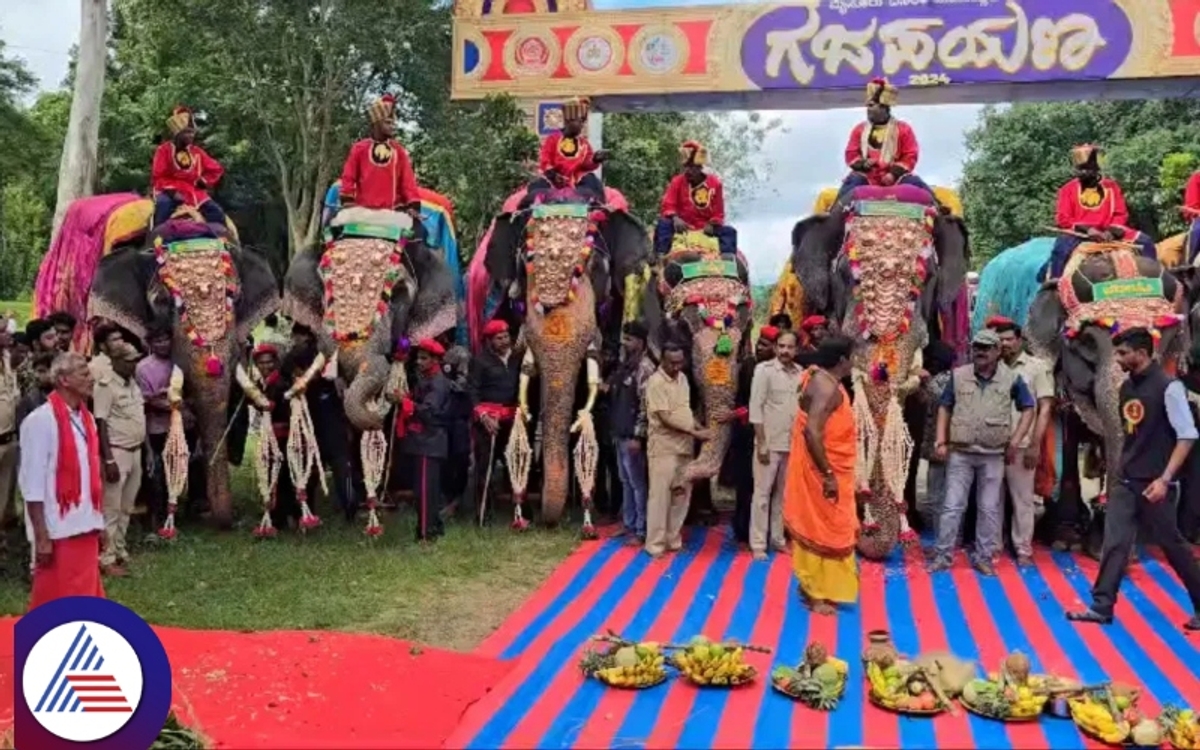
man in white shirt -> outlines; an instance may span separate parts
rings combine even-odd
[[[30,610],[55,599],[73,596],[103,597],[99,560],[104,541],[103,491],[98,431],[94,419],[85,405],[94,387],[86,359],[76,353],[58,354],[50,368],[54,389],[46,403],[33,411],[21,424],[19,484],[25,503],[26,522],[35,557]]]
[[[798,408],[798,389],[803,371],[795,361],[797,338],[793,332],[783,330],[775,341],[775,357],[757,365],[753,375],[749,405],[749,419],[755,434],[754,483],[749,541],[755,560],[766,560],[769,540],[770,548],[777,552],[787,552],[782,513],[783,494],[791,443],[791,432]]]

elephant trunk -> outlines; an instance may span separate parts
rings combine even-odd
[[[705,423],[715,432],[712,438],[702,444],[698,456],[682,468],[675,484],[682,485],[714,478],[718,473],[732,439],[732,424],[729,420],[735,406],[736,376],[737,361],[732,353],[739,350],[741,332],[735,329],[724,333],[711,329],[705,329],[694,334],[692,348],[692,362],[693,378],[702,398]],[[716,354],[717,342],[722,335],[730,336],[732,347],[730,354]]]
[[[355,429],[364,432],[382,429],[385,417],[384,411],[375,405],[386,384],[390,367],[386,358],[370,349],[366,344],[343,345],[338,351],[339,366],[343,379],[349,383],[344,401],[347,418]]]
[[[226,363],[219,375],[210,375],[208,369],[209,352],[196,349],[187,339],[175,341],[176,351],[186,352],[185,356],[175,360],[188,362],[185,376],[190,386],[190,393],[205,464],[207,498],[212,521],[221,529],[231,528],[233,521],[232,496],[226,446],[224,438],[229,421],[229,397],[232,371],[238,361],[231,336],[214,351],[228,353],[221,359]]]
[[[570,490],[571,462],[569,429],[574,418],[574,410],[577,381],[582,362],[582,358],[572,358],[569,362],[565,362],[560,370],[552,375],[546,373],[542,375],[540,391],[544,419],[542,423],[543,479],[541,500],[543,521],[550,524],[557,523],[561,517]]]

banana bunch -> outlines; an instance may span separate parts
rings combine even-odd
[[[985,716],[1002,720],[1016,720],[1034,718],[1042,712],[1048,699],[1048,695],[1035,692],[1031,684],[1001,686],[997,681],[977,679],[967,683],[960,698],[967,706]]]
[[[1108,706],[1085,697],[1068,699],[1068,704],[1072,719],[1084,732],[1106,743],[1115,745],[1123,743],[1129,736],[1132,728],[1128,722],[1115,718]]]
[[[593,677],[610,686],[621,688],[643,688],[661,683],[666,680],[665,658],[661,652],[659,644],[651,642],[626,645],[603,652],[587,651],[580,663],[580,667],[586,676]]]
[[[734,686],[748,683],[756,677],[755,667],[744,662],[744,650],[740,647],[727,647],[720,644],[711,643],[702,638],[697,638],[689,646],[673,656],[672,662],[689,680],[698,685],[727,686]]]
[[[1192,709],[1181,709],[1175,706],[1167,706],[1163,710],[1159,720],[1172,746],[1178,750],[1200,750],[1200,720]]]

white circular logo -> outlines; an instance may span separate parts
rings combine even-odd
[[[607,39],[597,36],[586,38],[580,45],[577,52],[577,58],[581,67],[590,72],[598,72],[607,67],[612,61],[614,53],[612,46]]]
[[[645,41],[640,54],[641,62],[652,73],[663,73],[671,69],[676,65],[678,54],[674,41],[667,34],[654,34]]]
[[[92,621],[77,621],[63,624],[44,634],[32,648],[25,663],[22,678],[23,695],[30,711],[42,727],[59,738],[74,742],[91,742],[108,737],[122,728],[133,716],[141,700],[143,687],[142,665],[134,649],[124,637],[107,626]]]

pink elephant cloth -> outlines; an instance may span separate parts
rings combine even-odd
[[[492,282],[485,265],[486,250],[489,245],[495,223],[494,219],[481,239],[471,260],[467,273],[466,314],[472,352],[478,353],[482,345],[482,330],[488,321],[484,320],[488,297],[492,286]],[[610,212],[628,212],[628,202],[621,192],[611,187],[605,187],[606,203]],[[523,187],[505,200],[501,209],[501,214],[508,214],[516,211],[525,195],[527,189]]]
[[[119,193],[95,196],[77,200],[68,207],[62,224],[41,264],[35,284],[34,313],[37,317],[45,317],[53,312],[64,311],[72,315],[82,324],[87,320],[87,303],[92,281],[104,251],[106,229],[110,218],[119,208],[143,198],[135,193]],[[87,326],[79,325],[76,330],[74,348],[82,351],[87,338]]]

